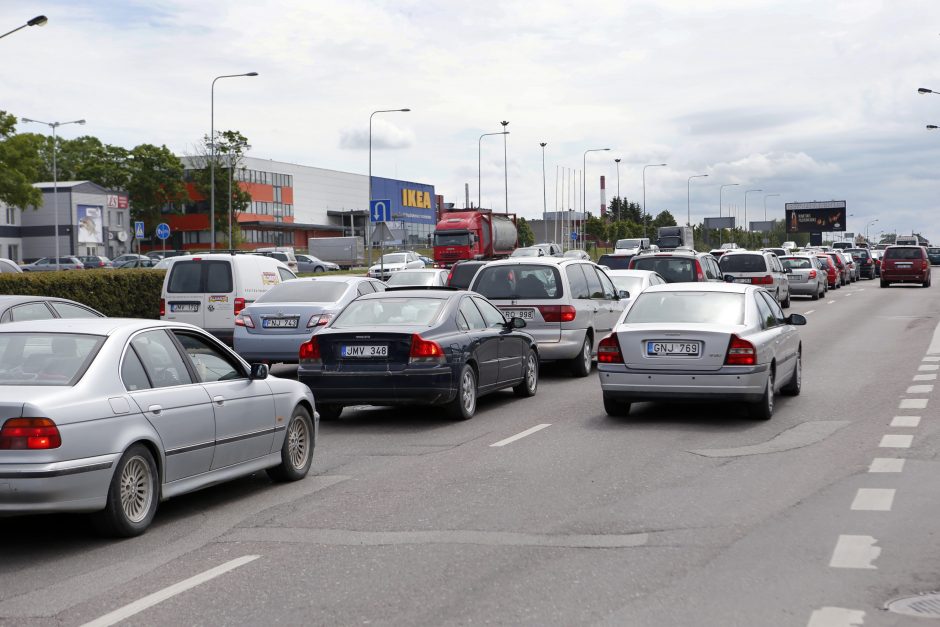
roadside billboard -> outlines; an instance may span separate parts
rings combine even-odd
[[[80,244],[103,244],[103,207],[90,205],[77,205],[77,220],[78,224],[77,233],[77,242]]]
[[[704,229],[731,229],[735,228],[735,217],[713,217],[711,218],[704,218]]]
[[[776,221],[751,221],[749,225],[749,230],[752,232],[772,232],[775,222]]]
[[[822,202],[808,202],[786,203],[785,207],[787,231],[789,233],[807,233],[840,232],[846,230],[846,201],[824,201]]]

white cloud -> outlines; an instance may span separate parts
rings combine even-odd
[[[415,144],[415,137],[413,132],[404,130],[384,120],[374,119],[372,126],[372,150],[390,149],[394,150],[408,148]],[[369,148],[369,130],[367,126],[363,128],[346,129],[340,132],[340,147],[344,149],[365,150]]]

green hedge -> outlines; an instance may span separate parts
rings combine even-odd
[[[129,270],[100,270],[67,271],[12,274],[0,274],[0,295],[34,295],[51,296],[70,299],[87,305],[111,317],[140,318],[158,318],[160,296],[165,274],[164,270],[143,269]]]

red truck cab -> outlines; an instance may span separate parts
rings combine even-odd
[[[487,210],[470,209],[450,211],[443,214],[437,225],[433,237],[434,259],[439,265],[449,266],[459,261],[477,259],[494,259],[507,256],[517,247],[518,238],[514,214],[495,214]]]

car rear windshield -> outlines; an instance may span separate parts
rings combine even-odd
[[[784,257],[779,259],[784,267],[792,270],[805,269],[813,269],[814,267],[810,259],[798,257]]]
[[[927,249],[928,254],[932,254],[935,255],[940,254],[940,248],[936,248],[932,247]]]
[[[743,324],[744,314],[744,294],[723,292],[645,292],[640,294],[624,319],[624,323],[681,323],[738,325]]]
[[[226,261],[212,261],[183,260],[173,263],[167,289],[168,293],[228,293],[233,291],[231,264]]]
[[[501,265],[484,267],[477,275],[473,283],[473,289],[487,298],[499,300],[511,299],[515,300],[522,299],[540,300],[561,298],[563,292],[558,270],[555,266],[518,264],[520,265]]]
[[[639,292],[642,287],[643,281],[643,277],[637,276],[624,276],[610,275],[610,278],[619,292],[620,290],[629,292],[631,296],[635,296]]]
[[[911,247],[907,248],[901,247],[891,247],[886,250],[884,257],[886,259],[922,259],[921,247]]]
[[[430,286],[434,284],[437,272],[419,271],[413,272],[398,272],[393,274],[386,283],[389,286]]]
[[[636,255],[603,255],[598,259],[598,264],[606,266],[613,270],[629,269],[630,260]]]
[[[356,328],[380,326],[430,326],[437,318],[445,301],[439,298],[410,297],[412,298],[372,298],[356,300],[349,304],[331,324],[331,328]]]
[[[448,285],[460,289],[467,289],[469,286],[478,270],[482,267],[483,263],[462,263],[454,266],[451,273]]]
[[[863,259],[867,259],[870,255],[868,250],[864,249],[846,249],[845,252],[851,254],[854,258]]]
[[[668,283],[696,281],[694,259],[687,257],[670,257],[644,256],[634,258],[632,268],[635,269],[656,271]]]
[[[305,281],[289,280],[274,286],[256,299],[256,303],[297,303],[304,302],[333,303],[340,299],[348,287],[348,283],[332,281]]]
[[[753,254],[729,254],[722,256],[719,260],[719,266],[722,272],[767,272],[767,265],[766,260],[763,255]]]
[[[0,333],[0,385],[9,386],[23,385],[32,386],[72,386],[79,380],[97,353],[105,339],[101,336],[82,334],[54,333]]]

